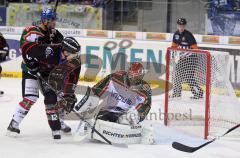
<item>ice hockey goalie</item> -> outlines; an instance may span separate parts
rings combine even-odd
[[[73,110],[83,115],[85,119],[89,119],[94,118],[94,121],[92,123],[99,132],[112,142],[117,143],[136,144],[140,143],[151,144],[154,142],[153,138],[153,134],[149,128],[143,128],[140,122],[144,120],[151,108],[151,89],[148,83],[143,80],[144,74],[144,69],[141,63],[137,62],[133,62],[127,71],[119,71],[111,74],[107,76],[95,85],[91,90],[90,96],[83,106],[79,107],[76,105]],[[91,138],[99,140],[104,142],[104,140],[92,131]],[[103,101],[100,104],[99,100]]]

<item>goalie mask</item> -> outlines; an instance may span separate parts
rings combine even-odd
[[[138,62],[134,62],[133,64],[132,62],[128,70],[127,75],[131,85],[135,85],[143,80],[144,74],[144,69],[142,64]]]

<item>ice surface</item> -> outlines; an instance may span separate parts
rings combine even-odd
[[[83,142],[76,142],[71,135],[63,135],[61,141],[54,141],[51,137],[51,132],[48,126],[43,103],[43,97],[41,96],[37,103],[32,108],[27,117],[23,121],[20,127],[21,133],[18,138],[11,138],[6,136],[6,129],[11,119],[15,107],[21,99],[21,79],[14,79],[2,78],[0,81],[0,89],[5,91],[5,96],[0,97],[0,158],[51,158],[119,158],[127,158],[131,157],[138,158],[240,158],[240,140],[232,140],[225,139],[219,140],[204,148],[192,154],[180,152],[171,147],[171,143],[174,141],[178,141],[190,145],[198,145],[204,142],[202,138],[189,135],[168,127],[164,127],[162,121],[147,121],[147,123],[151,122],[154,127],[154,134],[157,140],[157,145],[129,145],[128,149],[113,147],[109,145],[105,144],[87,141]],[[153,106],[151,111],[158,113],[160,107],[163,111],[163,96],[153,97]],[[78,121],[68,121],[68,122],[74,130],[78,124]]]

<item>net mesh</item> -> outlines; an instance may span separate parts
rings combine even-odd
[[[168,98],[168,102],[166,102],[165,108],[168,108],[168,124],[182,129],[187,132],[190,132],[196,135],[204,135],[205,128],[207,128],[210,135],[214,136],[222,134],[223,132],[237,124],[240,123],[240,105],[229,79],[229,71],[228,67],[229,63],[229,57],[228,53],[224,52],[211,51],[207,53],[200,51],[196,52],[188,50],[175,50],[169,49],[169,82],[173,85],[169,88]],[[206,101],[207,95],[206,91],[207,87],[207,80],[208,76],[210,81],[209,92],[210,99],[209,106],[209,119],[207,119],[209,128],[205,124],[205,119]],[[209,53],[211,57],[211,61],[207,63],[207,54]],[[240,135],[240,130],[236,130],[232,135]],[[211,73],[207,74],[207,67],[210,67]]]

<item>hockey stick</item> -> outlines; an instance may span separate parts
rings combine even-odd
[[[36,76],[43,81],[45,85],[51,89],[58,97],[64,100],[66,99],[62,96],[63,94],[63,92],[62,91],[58,91],[54,88],[46,81],[45,80],[41,75],[40,73],[37,73]],[[82,99],[75,105],[80,109],[87,100],[89,96],[91,88],[89,87],[87,87],[87,89],[86,93]]]
[[[191,153],[192,153],[198,150],[211,143],[217,140],[222,137],[223,137],[234,130],[240,127],[240,124],[237,125],[231,128],[222,135],[218,137],[216,137],[209,141],[199,146],[195,147],[188,146],[180,143],[178,142],[174,142],[172,143],[172,147],[180,151]]]
[[[83,119],[81,115],[75,112],[73,112],[78,118],[87,123],[88,126],[95,132],[110,145],[118,147],[127,148],[129,147],[125,144],[121,144],[113,143],[104,136],[97,130],[96,131],[95,127],[90,124],[90,123]],[[55,89],[46,81],[45,80],[41,75],[42,74],[38,73],[35,75],[43,81],[41,82],[45,82],[43,83],[50,88],[57,96],[64,100],[65,100],[63,96],[60,94],[63,92],[60,92]],[[82,103],[83,104],[78,106],[82,106],[87,100],[84,102],[85,101],[81,102],[81,100],[78,104]],[[90,88],[91,87],[88,87],[88,91]],[[88,93],[87,91],[86,93]]]
[[[56,13],[59,1],[60,0],[56,0],[54,8],[54,12]]]

